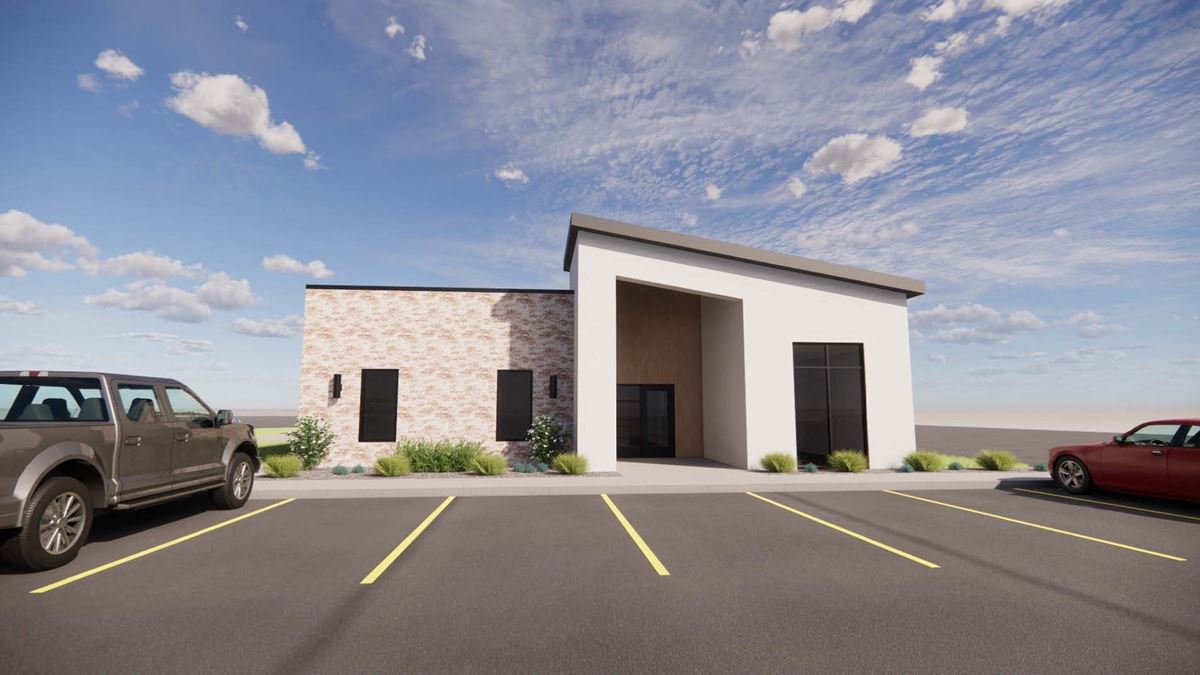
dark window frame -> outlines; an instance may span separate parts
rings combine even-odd
[[[498,369],[497,374],[496,403],[496,442],[525,442],[528,438],[528,429],[532,426],[533,412],[533,371],[529,369]],[[505,415],[505,404],[506,400],[504,382],[505,374],[523,374],[528,382],[528,420],[518,432],[516,427],[521,425],[504,426],[505,418],[512,415]]]
[[[399,383],[399,369],[377,368],[365,369],[360,369],[359,420],[358,438],[359,442],[393,442],[397,441],[396,423],[398,412],[399,397],[398,393]],[[367,373],[389,373],[393,374],[396,386],[391,395],[394,402],[391,418],[391,424],[386,426],[387,430],[377,435],[373,434],[368,437],[366,424],[368,413],[366,404],[368,380]]]
[[[825,370],[825,389],[827,422],[826,427],[827,441],[830,453],[838,449],[834,443],[833,411],[831,405],[833,399],[831,371],[838,370],[857,370],[859,374],[859,390],[861,394],[863,454],[869,458],[868,415],[866,400],[865,371],[865,347],[863,343],[841,342],[793,342],[793,376],[796,370]],[[794,348],[799,345],[824,347],[824,365],[796,365]],[[858,365],[830,365],[830,346],[849,346],[858,348]],[[796,429],[797,455],[802,454],[803,450],[800,446],[799,424],[797,419]]]

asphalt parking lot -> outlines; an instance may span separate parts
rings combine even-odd
[[[1,651],[6,672],[529,672],[696,671],[913,672],[1194,672],[1200,657],[1200,507],[1101,495],[1088,502],[1014,489],[898,492],[491,497],[253,501],[237,512],[208,511],[203,499],[101,518],[80,557],[66,568],[37,574],[0,573]]]

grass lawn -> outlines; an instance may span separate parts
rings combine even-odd
[[[261,457],[266,457],[276,455],[288,454],[290,450],[289,444],[286,438],[286,434],[292,430],[291,426],[286,428],[255,428],[255,435],[258,440],[259,453]]]

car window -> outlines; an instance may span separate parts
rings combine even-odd
[[[101,392],[99,378],[27,376],[0,378],[0,420],[11,422],[63,422],[108,421],[108,416]]]
[[[207,408],[186,390],[176,387],[166,387],[166,394],[174,416],[177,421],[211,422],[211,415]]]
[[[1200,425],[1195,425],[1190,428],[1188,437],[1183,444],[1184,447],[1196,448],[1200,448]]]
[[[1126,443],[1137,445],[1170,445],[1172,441],[1180,429],[1180,424],[1153,424],[1142,427],[1134,432],[1127,435],[1125,439]]]
[[[138,422],[154,422],[161,421],[161,409],[158,404],[153,385],[139,384],[119,384],[117,388],[121,406],[128,420]]]

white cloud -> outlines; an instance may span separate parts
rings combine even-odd
[[[197,297],[211,307],[219,309],[238,309],[247,307],[257,302],[258,298],[254,295],[247,280],[243,279],[235,279],[223,272],[219,272],[210,276],[207,281],[197,289]]]
[[[969,114],[964,108],[946,107],[931,109],[911,125],[910,135],[914,137],[921,137],[933,135],[955,133],[963,130],[967,126]]]
[[[390,16],[387,20],[384,30],[385,33],[389,39],[393,39],[399,35],[403,35],[406,31],[405,27],[397,21],[396,17]]]
[[[1029,310],[1018,310],[1004,314],[993,308],[975,303],[966,303],[952,309],[941,303],[933,308],[910,313],[910,324],[915,327],[926,326],[940,328],[934,333],[925,336],[930,340],[939,342],[989,344],[1008,342],[1016,335],[1043,328],[1046,323]]]
[[[190,323],[197,323],[209,319],[212,314],[211,308],[195,294],[181,289],[169,286],[157,281],[153,282],[143,280],[134,282],[126,286],[125,290],[109,289],[98,295],[91,295],[84,298],[86,304],[101,307],[123,309],[133,311],[147,311],[164,320]]]
[[[297,273],[304,273],[318,279],[330,278],[334,275],[333,270],[327,268],[324,262],[320,260],[313,260],[307,263],[302,262],[285,254],[277,254],[263,259],[262,264],[265,270],[274,272]]]
[[[868,229],[857,233],[851,236],[849,240],[862,245],[873,245],[912,238],[921,232],[920,227],[914,223],[906,223],[898,227],[884,226],[874,229]]]
[[[77,75],[77,84],[80,89],[94,93],[102,92],[103,86],[97,77],[92,74],[89,73]]]
[[[852,23],[856,23],[869,12],[873,7],[875,0],[842,0],[839,19],[846,22]]]
[[[1012,16],[1005,15],[997,17],[995,24],[994,33],[998,36],[1002,37],[1007,35],[1012,23]]]
[[[529,182],[528,176],[512,162],[509,162],[494,171],[494,176],[504,182],[525,184]]]
[[[424,35],[416,35],[407,50],[408,54],[418,61],[422,61],[426,60],[427,41]]]
[[[144,74],[143,69],[138,66],[130,59],[122,53],[114,49],[107,49],[99,53],[94,63],[97,68],[105,72],[110,78],[131,81],[135,81]]]
[[[61,225],[44,223],[25,212],[12,209],[0,214],[0,276],[24,277],[28,270],[55,271],[70,269],[74,266],[62,258],[69,251],[86,257],[95,256],[95,249],[86,238]]]
[[[723,189],[712,183],[707,183],[704,188],[705,194],[705,199],[709,201],[715,201],[721,198]]]
[[[199,263],[186,265],[181,261],[146,250],[130,253],[101,260],[89,259],[79,260],[79,266],[86,272],[93,275],[100,273],[116,275],[134,275],[139,277],[161,279],[173,277],[199,278],[203,276],[203,267]]]
[[[215,347],[210,340],[183,338],[172,334],[152,332],[132,332],[119,335],[123,338],[143,340],[168,345],[167,353],[173,355],[211,353]]]
[[[831,9],[817,5],[804,10],[791,9],[780,11],[771,16],[766,31],[767,39],[786,52],[792,52],[799,48],[801,37],[806,34],[822,31],[839,21],[855,23],[868,13],[874,5],[874,0],[845,0],[839,8]]]
[[[968,6],[968,0],[942,0],[939,4],[929,7],[922,15],[923,20],[929,22],[945,22],[953,19]]]
[[[1001,9],[1007,16],[1020,17],[1038,10],[1048,9],[1065,4],[1071,0],[984,0],[984,9]]]
[[[1102,320],[1102,316],[1094,311],[1089,310],[1076,313],[1058,323],[1069,325],[1076,325],[1086,323],[1095,323]]]
[[[264,149],[276,154],[305,154],[307,149],[300,135],[289,122],[273,122],[266,92],[261,88],[250,84],[235,74],[198,74],[188,71],[181,71],[171,75],[171,82],[177,94],[167,100],[167,105],[176,112],[217,133],[242,137],[255,137]],[[315,154],[305,156],[318,159]]]
[[[244,33],[248,31],[249,27],[248,23],[244,20],[242,16],[238,15],[234,19],[234,24],[238,29]]]
[[[684,211],[681,215],[680,218],[683,223],[686,227],[694,227],[698,224],[698,220],[697,216],[689,212]]]
[[[257,337],[285,338],[295,335],[303,326],[303,317],[298,315],[289,315],[279,319],[266,319],[256,320],[244,318],[240,318],[233,322],[231,327],[234,332]]]
[[[939,69],[944,59],[936,56],[920,56],[910,60],[911,69],[905,81],[922,91],[939,79],[942,75]]]
[[[309,151],[305,153],[303,160],[304,167],[312,172],[323,168],[320,155],[313,151]]]
[[[134,100],[121,105],[117,109],[117,113],[126,117],[132,117],[134,113],[140,106],[140,101]]]
[[[841,175],[844,182],[848,185],[869,177],[889,171],[901,156],[901,145],[886,136],[869,136],[865,134],[847,134],[830,140],[809,159],[805,166],[810,171],[816,173],[827,171]]]
[[[5,313],[9,313],[23,315],[38,315],[43,312],[35,303],[28,301],[19,301],[0,294],[0,314]]]
[[[786,189],[791,196],[797,199],[803,198],[807,191],[807,187],[799,177],[795,176],[791,176],[786,183]]]
[[[968,47],[969,35],[965,32],[957,32],[942,40],[936,43],[934,49],[939,55],[952,56],[957,55],[963,52]]]
[[[937,363],[942,364],[947,363],[948,359],[945,355],[939,352],[931,352],[927,354],[927,360],[933,363]]]
[[[1065,228],[1056,228],[1053,232],[1054,235],[1061,238],[1070,236],[1070,231]]]
[[[1097,338],[1112,335],[1127,330],[1127,327],[1122,324],[1116,323],[1089,323],[1082,326],[1077,333],[1078,337],[1089,338]]]

